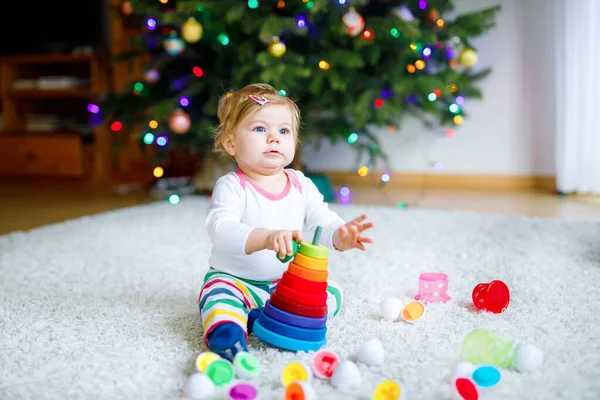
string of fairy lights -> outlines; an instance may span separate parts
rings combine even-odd
[[[446,61],[451,68],[461,65],[469,69],[476,64],[478,56],[475,50],[465,47],[461,48],[460,40],[451,39],[448,43],[435,42],[430,44],[417,41],[409,44],[410,49],[418,56],[417,60],[405,66],[408,74],[415,74],[427,70],[435,70],[435,65],[428,65],[434,52],[445,52]],[[166,147],[169,143],[169,134],[158,129],[166,125],[171,133],[182,136],[191,129],[192,119],[185,109],[190,105],[191,99],[182,95],[173,106],[174,110],[165,122],[151,119],[147,122],[146,132],[141,135],[144,144],[149,146]],[[204,35],[204,27],[193,15],[182,24],[179,32],[173,31],[171,27],[160,27],[156,18],[148,17],[145,21],[145,27],[151,31],[159,29],[164,36],[161,45],[170,56],[177,56],[183,53],[187,45],[200,41]],[[368,41],[377,39],[371,29],[365,28],[366,20],[354,7],[350,7],[341,19],[349,36],[358,37]],[[453,116],[452,121],[456,127],[463,122],[462,110],[465,100],[456,84],[451,83],[445,86],[445,92],[457,93],[454,101],[448,105],[448,110]],[[418,8],[424,13],[424,20],[442,30],[446,24],[434,7],[430,7],[426,0],[418,0]],[[155,69],[149,69],[142,80],[132,83],[132,92],[140,96],[148,86],[160,80],[160,72]],[[275,58],[282,57],[287,51],[285,43],[277,36],[273,36],[266,45],[269,52]],[[399,6],[391,11],[403,21],[411,21],[415,18],[407,6]],[[369,176],[376,167],[371,159],[356,169],[356,173],[362,178]],[[138,0],[123,0],[120,10],[124,16],[132,15]],[[387,98],[393,95],[389,90],[382,90],[380,97],[373,101],[373,107],[378,108],[383,107]],[[309,19],[305,13],[295,16],[296,27],[301,30],[309,25]],[[351,190],[347,185],[339,190],[339,201],[347,204],[351,198]],[[427,101],[436,103],[442,96],[442,88],[432,88],[427,97]],[[231,40],[226,32],[220,32],[214,37],[221,46],[230,46]],[[351,145],[357,144],[361,138],[360,132],[350,132],[347,137],[347,142]],[[382,186],[386,184],[393,178],[389,171],[380,172],[378,180]],[[204,71],[199,65],[191,67],[191,75],[197,79],[203,79]],[[116,133],[123,129],[123,122],[116,120],[110,123],[110,130]],[[164,178],[165,170],[159,164],[152,171],[154,178]],[[93,115],[100,116],[100,106],[90,103],[86,109]],[[316,61],[319,68],[325,72],[330,68],[330,63],[325,59]],[[247,5],[251,10],[260,7],[260,0],[248,0]],[[415,95],[410,95],[405,98],[406,103],[417,103],[420,99]],[[395,38],[400,38],[399,29],[391,28],[388,34]],[[314,7],[313,1],[301,0],[306,6],[307,12]],[[445,131],[445,135],[450,138],[455,136],[455,130],[452,128]],[[277,7],[281,9],[286,8],[286,1],[278,0]],[[347,5],[348,0],[336,0],[341,7]],[[437,161],[431,165],[436,169],[441,169],[441,164]],[[201,13],[204,7],[199,3],[195,9]],[[398,128],[392,125],[387,128],[391,132],[395,132]],[[168,200],[174,203],[178,202],[178,195]],[[167,5],[170,0],[158,0],[162,5]],[[280,94],[286,96],[288,92],[282,87]]]

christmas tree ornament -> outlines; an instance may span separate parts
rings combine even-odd
[[[284,43],[280,41],[279,37],[275,35],[271,40],[268,46],[268,49],[269,53],[275,57],[280,57],[284,55],[286,51],[286,47]]]
[[[459,63],[463,65],[468,68],[472,68],[477,62],[478,60],[478,55],[476,51],[468,48],[463,50],[460,54],[459,59]]]
[[[163,42],[163,46],[166,52],[171,55],[174,56],[180,55],[184,50],[185,48],[185,42],[179,37],[175,31],[172,31],[169,35]]]
[[[170,117],[169,116],[168,125],[171,131],[177,134],[182,134],[186,133],[189,129],[191,125],[191,120],[189,115],[184,111],[180,109],[176,109]]]
[[[133,12],[133,6],[130,0],[124,0],[121,6],[121,11],[124,16],[130,16]]]
[[[431,24],[436,24],[436,23],[439,18],[439,13],[437,9],[433,8],[432,8],[425,13],[425,21]]]
[[[346,12],[342,18],[343,23],[345,26],[348,34],[354,37],[360,34],[363,30],[365,25],[365,21],[363,17],[352,7]]]
[[[411,22],[415,19],[412,13],[408,7],[404,5],[401,6],[395,7],[392,11],[393,15],[397,16],[399,18],[404,21]]]
[[[145,74],[145,80],[149,83],[156,83],[160,78],[160,73],[155,69],[149,69]]]
[[[191,17],[182,25],[181,35],[184,40],[189,43],[195,43],[199,41],[202,37],[203,33],[203,27],[195,18]]]

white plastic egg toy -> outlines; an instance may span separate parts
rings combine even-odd
[[[375,338],[370,340],[364,344],[359,350],[356,357],[360,362],[368,366],[378,366],[383,364],[385,357],[384,349],[382,343],[379,339]]]
[[[538,348],[532,345],[523,343],[525,344],[519,344],[516,349],[516,358],[514,364],[515,368],[520,372],[525,373],[533,372],[539,368],[543,362],[544,358],[544,352]]]
[[[391,297],[393,298],[388,298],[381,301],[380,306],[380,311],[382,316],[387,320],[392,321],[396,321],[400,316],[403,305],[399,299]]]
[[[185,396],[191,399],[198,400],[205,400],[212,399],[216,393],[216,389],[215,385],[210,378],[202,373],[194,373],[188,377],[183,389]]]
[[[450,381],[453,382],[459,377],[466,378],[470,378],[475,368],[473,364],[469,362],[465,361],[460,361],[453,366],[450,373]]]
[[[356,389],[360,387],[362,383],[362,380],[360,372],[356,364],[348,360],[343,360],[338,366],[335,370],[331,378],[331,384],[335,387],[339,389]]]
[[[317,396],[316,391],[312,388],[308,382],[302,381],[293,382],[301,387],[302,393],[297,393],[297,388],[293,388],[291,384],[286,390],[286,398],[300,398],[306,400],[316,400]]]

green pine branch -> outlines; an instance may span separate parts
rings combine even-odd
[[[111,93],[100,106],[109,123],[117,118],[127,126],[147,126],[149,118],[159,121],[158,133],[168,135],[171,143],[197,149],[208,149],[216,122],[216,112],[219,96],[253,82],[266,82],[299,100],[303,121],[303,135],[333,141],[346,140],[351,132],[359,132],[362,140],[354,145],[359,152],[367,151],[370,157],[389,161],[388,155],[368,127],[398,126],[408,114],[420,118],[424,124],[455,125],[454,116],[468,117],[466,110],[450,111],[458,95],[476,100],[484,97],[479,85],[492,71],[466,68],[460,65],[460,51],[465,48],[475,49],[473,40],[493,28],[500,5],[450,18],[443,15],[455,9],[450,0],[428,0],[428,10],[420,10],[416,1],[390,0],[353,0],[351,5],[340,6],[330,0],[286,1],[283,11],[277,7],[279,0],[258,0],[258,8],[252,10],[246,0],[177,0],[173,8],[153,0],[133,1],[134,18],[143,25],[148,18],[156,20],[157,28],[133,39],[131,51],[116,56],[116,60],[126,60],[144,55],[153,57],[146,69],[155,69],[161,77],[157,82],[143,82],[143,91],[133,82],[121,93]],[[180,40],[181,26],[192,18],[202,24],[203,36],[197,43],[184,43],[185,51],[179,55],[169,55],[161,45],[174,34],[174,40]],[[168,121],[182,96],[190,99],[189,114],[193,125],[185,135],[174,135],[168,131]],[[365,18],[365,27],[374,35],[370,41],[359,35],[351,38],[341,20],[352,6]],[[279,58],[269,53],[268,45],[276,36],[286,43],[286,52]],[[436,9],[445,24],[441,27],[428,19],[431,9]],[[395,12],[402,5],[415,17],[411,21],[400,18]],[[191,72],[194,66],[202,67],[204,73],[200,79]],[[296,26],[298,16],[304,16],[308,24],[302,28]],[[426,62],[425,70],[411,70],[418,62]],[[454,51],[454,67],[446,56],[448,49]],[[433,50],[429,58],[423,54],[424,48]],[[135,132],[136,137],[143,137],[145,132]],[[153,40],[158,46],[147,46]],[[329,68],[320,67],[323,60]]]

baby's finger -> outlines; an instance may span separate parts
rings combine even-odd
[[[357,217],[352,220],[352,223],[359,224],[367,218],[367,215],[365,214],[363,214]]]
[[[363,251],[366,251],[366,249],[364,245],[364,244],[359,241],[357,241],[356,244],[356,248],[357,248]]]
[[[368,222],[370,223],[361,224],[359,227],[359,231],[361,232],[363,231],[371,228],[374,227],[374,223],[372,222]]]
[[[361,242],[366,243],[373,243],[373,239],[371,238],[361,236],[357,239]]]
[[[285,239],[286,251],[287,255],[292,255],[293,253],[292,236],[291,232],[290,234],[286,235],[284,239]]]
[[[279,254],[281,258],[285,258],[287,251],[286,241],[285,237],[281,237],[278,239],[279,253]]]
[[[302,232],[298,230],[296,230],[292,232],[292,237],[295,241],[299,243],[302,242],[303,238]]]

